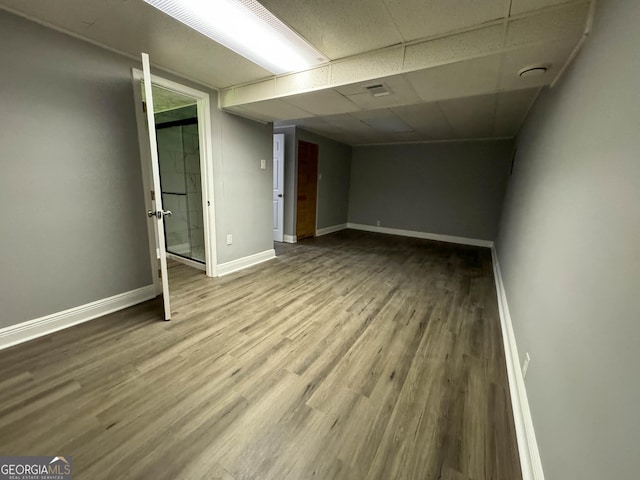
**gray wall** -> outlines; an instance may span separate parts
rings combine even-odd
[[[0,79],[0,199],[4,212],[0,228],[0,328],[151,284],[146,223],[139,213],[144,206],[130,67],[130,62],[116,55],[0,11],[0,64],[2,68]]]
[[[518,140],[518,151],[504,207],[497,247],[520,356],[530,351],[531,363],[525,380],[546,479],[637,480],[640,470],[640,424],[639,420],[640,384],[637,368],[640,363],[640,140],[640,64],[638,60],[640,4],[637,0],[598,1],[594,30],[569,72],[554,89],[543,93]]]
[[[348,214],[352,147],[298,128],[297,133],[297,139],[319,145],[318,174],[319,172],[317,227],[319,229],[347,223]]]
[[[0,49],[0,106],[0,203],[4,208],[4,217],[0,225],[0,328],[95,301],[152,283],[132,85],[131,67],[141,68],[139,63],[7,13],[0,10],[0,43],[12,47]],[[215,200],[219,263],[273,248],[270,205],[271,169],[259,170],[259,162],[272,156],[271,127],[237,118],[213,108]],[[217,92],[161,72],[155,73],[208,92],[213,106],[217,104]],[[226,247],[224,240],[226,233],[234,233],[234,245]]]
[[[501,207],[512,156],[512,141],[476,141],[353,147],[353,151],[349,208],[349,222],[375,226],[377,220],[384,227],[488,240],[493,240],[497,232]]]
[[[216,110],[220,117],[216,123],[220,126],[221,152],[220,158],[214,161],[216,220],[218,243],[218,263],[223,263],[268,250],[273,249],[273,215],[272,206],[273,184],[273,128],[271,124],[262,124]],[[233,234],[233,245],[226,245],[226,234]],[[262,159],[266,160],[266,169],[262,170],[259,163]]]
[[[319,135],[292,126],[290,127],[274,127],[274,133],[285,133],[285,204],[284,235],[296,235],[297,164],[297,144],[299,140],[319,144],[318,172],[321,177],[319,181],[317,227],[319,229],[347,223],[348,211],[352,151],[351,147]]]

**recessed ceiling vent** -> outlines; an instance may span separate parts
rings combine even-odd
[[[382,83],[374,84],[363,87],[373,96],[376,97],[386,96],[391,94],[391,92],[387,86]]]
[[[518,73],[518,77],[532,77],[541,76],[545,74],[550,66],[551,65],[545,64],[539,65],[534,65],[522,68]]]

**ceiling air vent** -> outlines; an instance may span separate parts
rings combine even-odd
[[[391,94],[391,92],[386,85],[382,83],[377,83],[379,84],[374,84],[363,87],[373,96],[376,97],[386,96]]]
[[[518,73],[518,76],[523,77],[535,77],[544,75],[550,67],[550,64],[541,64],[537,65],[533,65],[522,68]]]

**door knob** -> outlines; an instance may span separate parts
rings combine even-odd
[[[283,194],[278,194],[278,197],[281,197],[279,198],[283,197]]]
[[[157,210],[159,211],[148,210],[147,215],[148,213],[148,217],[156,217],[157,219],[161,219],[165,216],[171,216],[172,212],[168,210],[163,211]]]

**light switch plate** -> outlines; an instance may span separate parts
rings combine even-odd
[[[261,159],[261,169],[266,169],[266,161],[265,159]]]

